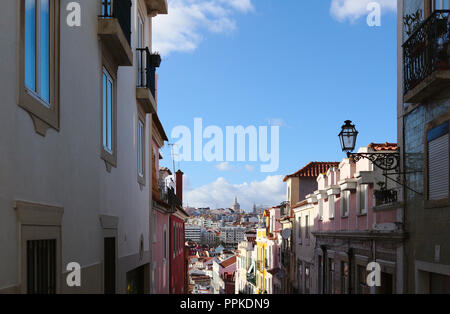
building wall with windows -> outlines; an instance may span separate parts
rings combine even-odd
[[[447,73],[450,68],[448,64],[448,20],[449,12],[448,1],[440,1],[418,0],[414,1],[398,0],[398,99],[397,103],[398,135],[402,157],[402,170],[406,173],[404,178],[407,188],[403,189],[402,194],[405,201],[405,226],[409,236],[405,246],[404,261],[405,278],[404,283],[404,292],[413,293],[448,293],[450,285],[450,245],[448,240],[450,233],[448,226],[450,222],[449,187],[449,152],[448,125],[450,118],[450,86],[446,84],[436,86],[442,83],[439,79],[440,73]],[[418,11],[421,17],[417,25],[418,33],[429,33],[428,29],[429,21],[435,21],[444,27],[442,32],[433,33],[434,38],[421,48],[415,34],[408,33],[403,18]],[[419,70],[414,73],[425,73],[416,75],[410,71],[410,66],[423,55],[431,43],[436,44],[435,49],[427,50],[433,52],[422,65],[428,65],[429,60],[435,60],[434,65],[427,67],[432,71],[428,72]],[[415,49],[416,54],[408,54]]]
[[[6,136],[1,136],[0,184],[2,192],[0,196],[0,236],[2,243],[0,281],[0,292],[32,292],[26,281],[27,246],[34,240],[55,239],[55,286],[50,287],[47,292],[128,292],[127,274],[149,263],[149,214],[151,175],[148,158],[144,160],[144,182],[138,178],[138,129],[139,107],[136,97],[137,66],[133,59],[135,54],[137,28],[135,16],[143,9],[145,26],[145,44],[151,48],[151,16],[143,0],[133,0],[130,13],[131,37],[127,49],[126,36],[120,35],[124,56],[114,56],[115,47],[106,47],[104,38],[98,35],[101,1],[82,1],[81,27],[69,27],[66,23],[66,1],[49,1],[50,7],[46,10],[46,0],[33,7],[38,1],[3,1],[0,19],[4,29],[9,29],[0,37],[1,73],[8,78],[0,88],[3,99],[0,118],[0,132]],[[111,118],[109,156],[105,155],[103,120],[103,66],[109,67],[113,81],[111,95]],[[65,284],[66,266],[71,262],[78,262],[82,268],[82,287],[70,288]],[[37,64],[31,64],[30,46],[39,49],[40,58]],[[37,26],[41,31],[48,30],[49,40],[41,34],[41,41],[32,42]],[[149,115],[145,115],[145,136],[150,139]],[[40,26],[33,16],[34,9],[41,13]],[[149,145],[145,143],[143,150],[149,156]],[[43,51],[49,42],[51,51]],[[110,256],[104,256],[106,250]]]

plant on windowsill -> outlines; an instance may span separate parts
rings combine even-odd
[[[419,9],[414,13],[405,15],[403,18],[404,25],[406,29],[406,34],[407,34],[409,38],[420,26],[422,22],[422,11],[423,10]]]

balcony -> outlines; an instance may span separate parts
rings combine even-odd
[[[147,7],[148,11],[153,12],[157,14],[167,14],[168,12],[168,7],[167,0],[145,0],[145,3]]]
[[[173,188],[168,187],[164,185],[159,185],[159,201],[160,201],[166,204],[170,209],[170,211],[175,212],[177,208],[181,208],[182,204],[180,200],[176,194]]]
[[[437,10],[418,27],[403,45],[404,63],[404,103],[421,103],[440,91],[445,87],[450,85],[449,46],[449,36],[450,24],[449,20],[450,14],[450,10]]]
[[[156,54],[151,54],[148,48],[137,48],[136,51],[137,55],[138,69],[138,74],[136,92],[136,97],[138,101],[141,105],[145,113],[151,114],[156,113],[156,68],[159,67],[161,60],[160,56]]]
[[[101,14],[98,19],[98,34],[104,46],[111,54],[118,66],[131,66],[133,63],[133,57],[131,47],[131,0],[101,0]]]

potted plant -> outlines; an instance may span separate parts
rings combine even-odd
[[[406,34],[407,34],[409,38],[420,26],[422,22],[422,11],[423,10],[419,9],[414,13],[405,15],[403,19],[404,23],[404,25],[406,28]]]
[[[157,52],[150,54],[150,65],[154,67],[159,67],[161,62],[161,57],[159,53]]]

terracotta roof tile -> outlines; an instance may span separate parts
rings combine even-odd
[[[306,165],[306,166],[294,173],[286,176],[283,181],[286,182],[289,178],[294,177],[307,177],[314,178],[318,176],[323,173],[327,172],[329,168],[333,167],[337,167],[339,166],[339,162],[311,162]]]
[[[376,151],[387,151],[385,150],[391,151],[395,151],[399,148],[398,147],[397,143],[391,143],[385,142],[387,143],[372,143],[367,147],[371,148]]]
[[[230,266],[235,263],[236,263],[236,256],[234,256],[226,260],[221,263],[220,262],[221,267],[225,268]]]

